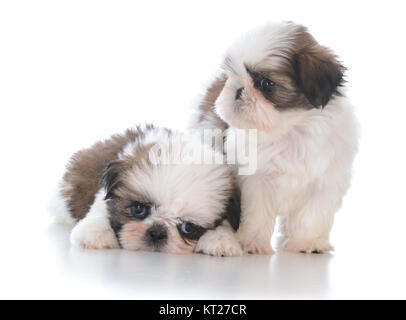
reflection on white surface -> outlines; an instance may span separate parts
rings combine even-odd
[[[18,237],[15,229],[4,226],[1,233],[3,246],[0,279],[0,298],[35,298],[122,299],[221,299],[342,298],[395,298],[404,297],[405,269],[403,254],[398,252],[396,247],[383,250],[384,245],[377,239],[370,248],[366,245],[371,237],[361,238],[354,242],[359,231],[354,228],[355,234],[345,220],[338,219],[336,228],[343,231],[347,224],[346,233],[336,232],[341,236],[333,242],[337,248],[337,252],[333,254],[291,254],[279,250],[272,256],[249,255],[244,257],[230,258],[212,257],[199,254],[184,255],[118,250],[87,250],[71,246],[69,241],[70,227],[50,223],[46,220],[31,219],[20,223],[19,231],[24,237]]]
[[[92,284],[102,284],[109,288],[116,288],[120,296],[131,298],[215,298],[231,299],[244,298],[305,297],[328,296],[329,287],[328,266],[332,255],[312,255],[292,254],[280,252],[273,256],[261,256],[255,255],[236,258],[223,258],[207,256],[198,254],[188,255],[174,255],[162,253],[142,252],[134,252],[123,250],[110,250],[98,251],[86,250],[70,246],[68,239],[70,228],[58,225],[52,224],[48,227],[47,238],[53,244],[50,249],[56,260],[59,269],[67,277]],[[112,296],[118,294],[111,292]]]
[[[272,256],[249,255],[244,257],[230,258],[212,257],[199,254],[184,255],[118,250],[87,250],[71,246],[69,241],[70,227],[50,223],[44,218],[42,230],[37,221],[29,220],[22,224],[19,231],[25,236],[20,238],[11,238],[16,234],[13,228],[3,228],[2,236],[6,235],[9,240],[8,245],[3,252],[0,277],[0,298],[30,298],[127,299],[224,299],[341,298],[393,298],[404,297],[405,278],[403,272],[405,265],[401,255],[395,255],[393,250],[377,252],[377,247],[361,249],[365,241],[354,243],[341,236],[339,241],[332,241],[339,247],[334,254],[311,255],[287,253],[279,250]],[[339,220],[336,228],[344,228]]]

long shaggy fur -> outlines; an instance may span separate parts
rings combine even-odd
[[[296,252],[323,252],[333,249],[328,240],[335,213],[340,207],[344,196],[350,184],[352,163],[357,150],[357,125],[352,106],[343,91],[345,69],[331,51],[317,43],[305,27],[289,22],[268,24],[246,34],[228,50],[218,76],[208,90],[198,109],[199,116],[192,126],[196,128],[226,127],[229,133],[236,129],[258,129],[258,166],[254,175],[237,177],[242,195],[242,218],[237,237],[245,252],[268,254],[273,252],[270,242],[277,216],[281,221],[281,228],[286,238],[285,249]],[[270,84],[265,89],[264,82]]]
[[[228,246],[227,252],[222,250],[221,242],[213,242],[208,239],[218,239],[216,227],[227,226],[228,239],[234,238],[234,230],[238,228],[240,217],[239,192],[231,168],[225,164],[189,164],[181,161],[190,151],[199,152],[202,148],[209,149],[205,145],[182,134],[163,129],[147,126],[129,130],[121,135],[115,135],[73,155],[59,189],[55,210],[58,221],[75,223],[71,236],[71,242],[76,245],[92,249],[123,248],[131,250],[141,250],[177,253],[190,253],[196,250],[203,253],[217,255],[240,255],[242,251],[237,241]],[[146,215],[142,217],[136,215],[133,210],[140,204],[146,208]],[[196,230],[190,235],[183,234],[186,222],[189,229],[193,226]],[[171,162],[175,158],[179,162]]]

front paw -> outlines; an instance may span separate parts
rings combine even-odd
[[[270,244],[271,243],[265,242],[261,243],[257,242],[252,242],[250,243],[242,243],[242,246],[244,253],[251,254],[271,255],[275,253],[274,252]]]
[[[207,231],[199,240],[195,249],[195,252],[215,256],[227,257],[238,256],[242,256],[243,252],[240,246],[233,233],[229,232],[223,234],[217,231]]]
[[[79,222],[73,229],[71,233],[70,239],[71,243],[77,246],[82,247],[88,249],[115,249],[120,247],[117,239],[114,233],[109,224],[107,224],[103,221],[97,221],[97,219],[93,219],[87,220],[86,219]]]
[[[256,237],[249,233],[237,232],[236,237],[240,244],[242,248],[244,254],[253,254],[270,255],[275,254],[270,243],[270,237],[264,235],[260,237],[258,236]]]
[[[327,239],[288,239],[283,246],[286,251],[297,253],[308,253],[319,254],[327,252],[334,250],[333,248]]]

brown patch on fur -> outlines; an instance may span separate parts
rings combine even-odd
[[[214,127],[222,130],[226,130],[229,126],[215,113],[214,106],[217,99],[224,87],[225,83],[227,80],[227,75],[223,74],[218,76],[207,89],[201,102],[199,106],[200,115],[198,121],[202,122],[206,121],[213,122]]]
[[[277,109],[282,110],[298,107],[312,108],[311,107],[308,102],[296,86],[292,76],[293,73],[291,64],[281,64],[278,70],[259,71],[251,70],[248,66],[247,69],[253,81],[254,86],[264,98],[271,102]],[[270,79],[276,83],[276,89],[272,92],[262,92],[259,88],[261,76]]]
[[[137,145],[131,152],[130,154],[122,154],[120,159],[109,162],[104,171],[102,177],[102,185],[104,186],[106,193],[105,199],[110,199],[121,190],[116,190],[121,188],[119,187],[124,187],[126,183],[125,182],[126,177],[125,172],[132,168],[137,167],[141,169],[146,166],[153,166],[149,157],[149,153],[151,149],[155,144],[151,143],[146,145],[142,144]],[[126,191],[130,191],[127,188]]]
[[[63,177],[64,185],[62,192],[67,201],[68,207],[72,216],[77,219],[82,219],[89,210],[95,199],[95,195],[102,186],[101,179],[104,171],[110,162],[117,159],[118,155],[129,142],[134,142],[144,137],[144,134],[139,127],[135,129],[129,129],[122,135],[113,135],[110,139],[96,143],[92,147],[80,151],[73,155],[67,167],[67,171]],[[147,126],[147,130],[153,129],[153,126]]]
[[[131,213],[130,208],[131,204],[135,201],[138,201],[142,203],[152,203],[151,199],[147,199],[144,194],[139,194],[132,190],[128,188],[123,184],[115,190],[113,195],[107,203],[107,207],[110,215],[110,220],[114,221],[118,224],[123,225],[129,222],[135,220]]]
[[[340,64],[336,57],[328,48],[321,46],[309,32],[306,27],[298,25],[295,34],[295,40],[293,48],[285,52],[285,63],[282,63],[279,70],[271,70],[271,78],[273,72],[275,81],[280,85],[277,89],[271,101],[274,102],[276,107],[283,110],[294,107],[298,107],[307,109],[323,107],[327,104],[333,95],[340,95],[338,88],[342,85],[344,72],[345,68]]]
[[[328,49],[320,45],[314,40],[306,46],[296,53],[294,57],[294,67],[296,83],[299,89],[305,96],[312,106],[317,107],[324,107],[329,101],[334,94],[340,94],[337,88],[342,85],[345,68],[339,63],[335,55]]]

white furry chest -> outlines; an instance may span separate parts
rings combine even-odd
[[[316,179],[322,167],[326,167],[326,163],[318,163],[309,158],[314,152],[312,146],[308,146],[305,142],[297,136],[287,136],[280,140],[273,143],[258,143],[257,156],[257,169],[255,174],[250,176],[239,176],[239,181],[241,186],[245,191],[247,196],[250,197],[251,192],[255,192],[257,197],[261,198],[261,202],[265,203],[268,208],[281,214],[290,211],[295,204],[295,199],[302,199],[308,189],[310,184]]]
[[[306,150],[306,144],[303,140],[289,136],[272,143],[262,143],[259,140],[257,152],[257,167],[256,174],[264,176],[269,176],[272,180],[283,182],[283,180],[297,178],[301,180],[306,179],[305,175],[309,175],[309,162],[307,158],[312,150]]]

